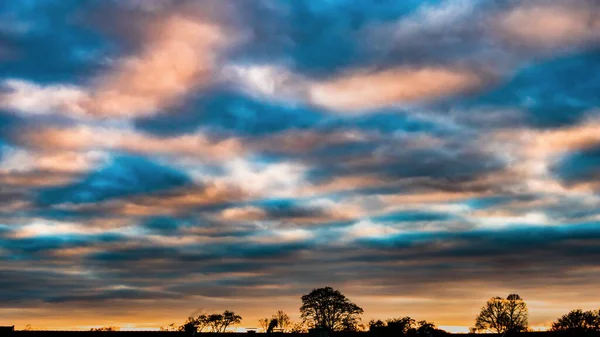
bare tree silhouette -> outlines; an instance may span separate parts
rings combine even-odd
[[[159,329],[159,331],[170,331],[170,332],[174,331],[178,331],[178,328],[175,323],[172,323],[166,326],[161,326]]]
[[[277,328],[282,329],[285,333],[288,329],[291,322],[290,318],[289,317],[284,311],[280,310],[278,310],[276,314],[274,314],[272,318],[277,320]]]
[[[295,322],[290,324],[290,332],[293,333],[305,333],[307,332],[307,328],[305,322]]]
[[[178,331],[184,331],[190,334],[194,334],[198,332],[202,332],[206,328],[210,328],[211,332],[225,332],[229,326],[240,323],[242,318],[238,315],[231,311],[226,310],[221,314],[202,314],[196,317],[188,317],[187,321],[183,325],[179,327]]]
[[[528,310],[526,305],[522,298],[517,294],[511,294],[506,299],[499,297],[495,297],[488,300],[481,310],[480,314],[476,317],[476,322],[475,327],[479,330],[485,330],[503,334],[517,332],[526,331],[528,326]]]
[[[225,332],[228,327],[232,325],[239,324],[243,318],[239,315],[238,315],[231,311],[225,310],[223,314],[222,315],[221,332]]]
[[[258,321],[261,328],[266,332],[269,326],[270,320],[269,318],[261,318],[263,319],[259,319],[259,321]]]

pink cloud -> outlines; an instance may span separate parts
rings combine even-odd
[[[223,160],[237,156],[245,151],[240,141],[234,138],[212,141],[201,133],[173,137],[161,138],[141,133],[137,133],[127,129],[79,126],[72,128],[44,128],[22,134],[21,141],[31,147],[48,151],[69,151],[108,150],[113,149],[139,153],[155,153],[215,159]]]
[[[173,16],[163,21],[155,22],[148,30],[145,40],[145,46],[139,55],[134,55],[120,60],[113,71],[98,80],[97,86],[82,104],[93,114],[109,116],[131,116],[151,114],[162,108],[174,104],[189,92],[206,86],[210,81],[220,47],[224,46],[227,40],[221,27],[214,24],[202,22],[181,16]]]
[[[224,33],[224,28],[219,25],[180,15],[174,15],[164,19],[158,19],[147,27],[139,53],[116,60],[114,68],[96,78],[87,86],[63,85],[51,85],[43,86],[19,80],[8,80],[3,83],[6,90],[0,96],[0,106],[28,114],[45,114],[56,113],[74,116],[117,117],[133,117],[153,114],[168,106],[177,105],[188,93],[207,87],[212,81],[220,51],[233,40],[233,35]]]
[[[495,76],[482,69],[475,70],[464,67],[447,66],[449,67],[435,66],[412,67],[407,66],[375,71],[367,69],[357,69],[334,78],[321,80],[312,80],[300,74],[294,73],[284,67],[273,65],[238,66],[234,65],[225,69],[223,76],[228,80],[237,83],[243,91],[258,97],[275,101],[308,102],[336,111],[353,112],[375,109],[397,104],[414,104],[472,91],[488,84]]]
[[[361,71],[344,75],[328,81],[315,83],[311,86],[310,92],[311,102],[334,110],[355,111],[374,109],[397,104],[406,104],[415,103],[442,98],[448,96],[471,91],[485,85],[488,80],[486,76],[471,70],[436,67],[428,67],[418,68],[402,67],[376,72]]]
[[[576,0],[563,3],[552,1],[533,3],[527,3],[502,14],[498,19],[496,28],[501,37],[513,43],[534,47],[550,48],[561,47],[568,47],[580,44],[600,41],[600,8],[591,1],[580,1]]]
[[[223,221],[232,221],[234,222],[263,220],[266,216],[266,212],[259,208],[251,206],[244,207],[239,207],[229,208],[224,210],[220,212],[217,218]]]

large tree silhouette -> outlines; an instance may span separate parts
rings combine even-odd
[[[477,316],[475,325],[477,329],[490,331],[500,333],[507,333],[518,332],[527,330],[528,324],[528,312],[526,304],[518,294],[511,294],[506,299],[499,297],[495,297],[488,300],[481,310],[480,314]]]
[[[569,312],[561,317],[555,322],[552,324],[551,331],[566,331],[576,333],[582,333],[587,332],[600,331],[600,309],[596,312],[592,311],[584,311],[580,309],[576,309]]]
[[[221,325],[221,332],[225,332],[228,327],[235,324],[239,324],[243,318],[239,315],[238,315],[231,311],[226,310],[223,314],[223,317]]]
[[[334,331],[339,331],[347,329],[348,322],[356,322],[364,310],[358,306],[337,290],[330,287],[323,288],[313,289],[310,293],[302,296],[302,305],[300,309],[301,317],[314,327],[322,327]]]

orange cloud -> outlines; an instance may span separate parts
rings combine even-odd
[[[51,186],[63,184],[70,182],[73,178],[73,175],[64,173],[52,173],[48,172],[32,171],[33,172],[14,173],[0,172],[0,185],[5,186],[27,187],[38,186],[36,187],[47,186]]]
[[[80,87],[72,85],[54,85],[42,86],[19,80],[7,80],[3,84],[7,90],[0,95],[0,106],[24,113],[33,114],[58,113],[77,116],[128,117],[151,115],[166,107],[174,105],[188,93],[206,86],[211,82],[219,53],[232,40],[231,35],[225,36],[222,26],[179,15],[175,15],[165,19],[156,21],[147,28],[147,33],[143,38],[142,49],[139,54],[116,60],[114,69],[96,79],[87,87]]]
[[[548,1],[540,5],[528,4],[515,8],[499,17],[497,24],[497,29],[501,36],[511,42],[536,47],[554,47],[567,46],[594,41],[600,41],[600,7],[584,1],[569,1],[565,5],[553,4]]]
[[[243,221],[252,221],[261,220],[266,217],[266,212],[260,208],[249,206],[245,207],[241,207],[229,208],[224,210],[218,215],[218,219],[225,221],[232,221],[236,222]]]
[[[500,143],[507,144],[515,143],[518,148],[518,152],[529,158],[534,158],[545,159],[569,151],[573,151],[586,148],[595,145],[600,144],[600,135],[598,131],[600,127],[600,120],[589,120],[589,121],[573,126],[557,129],[537,131],[533,131],[528,129],[502,130],[495,134],[494,139]]]
[[[233,157],[244,152],[242,144],[236,139],[227,139],[213,142],[201,133],[164,138],[159,138],[144,134],[121,129],[81,126],[71,128],[46,128],[23,134],[20,140],[32,147],[49,151],[80,151],[89,150],[116,149],[139,153],[155,153],[179,155],[202,158],[225,159]]]
[[[567,128],[542,132],[535,138],[534,145],[538,151],[541,151],[545,153],[552,152],[570,151],[585,148],[600,143],[600,135],[598,131],[600,127],[600,121],[593,121],[583,124]]]
[[[218,49],[225,44],[226,39],[221,28],[216,25],[197,21],[180,16],[175,16],[154,24],[148,31],[146,45],[140,55],[129,57],[119,62],[115,70],[99,80],[98,86],[83,104],[94,114],[109,116],[131,116],[151,114],[164,107],[170,105],[190,91],[204,86],[210,81],[212,70],[215,65]]]
[[[492,77],[484,71],[458,67],[425,66],[417,68],[407,66],[375,71],[364,69],[355,70],[332,79],[320,81],[310,79],[300,74],[294,73],[283,67],[265,65],[245,66],[233,65],[224,69],[224,79],[235,82],[245,91],[256,96],[276,101],[285,100],[308,102],[334,110],[355,111],[374,109],[397,104],[408,104],[437,99],[474,90],[488,83]]]
[[[428,192],[420,192],[404,194],[388,195],[379,196],[384,203],[394,205],[417,204],[445,203],[462,201],[471,198],[480,197],[486,195],[485,193],[454,191],[432,191]]]
[[[485,85],[487,81],[486,76],[470,70],[436,67],[412,68],[404,67],[375,72],[369,72],[363,71],[345,75],[327,82],[314,83],[310,89],[310,96],[313,103],[335,110],[353,111],[374,109],[396,104],[413,103],[436,99],[473,90]]]
[[[59,207],[64,209],[91,210],[103,209],[107,214],[127,216],[174,215],[187,212],[195,207],[217,204],[230,201],[239,200],[243,200],[246,196],[242,190],[236,187],[219,183],[207,183],[202,186],[196,186],[174,189],[162,193],[136,196],[118,200],[111,200],[99,203],[93,203],[77,205],[62,205]]]
[[[497,150],[502,151],[512,158],[511,162],[513,163],[507,173],[507,177],[512,176],[513,183],[517,178],[528,190],[538,193],[548,193],[577,198],[581,202],[581,198],[594,199],[597,182],[583,182],[570,186],[566,186],[556,179],[550,171],[551,166],[562,154],[583,149],[600,144],[600,136],[598,132],[600,125],[600,120],[590,119],[580,124],[563,128],[547,130],[513,129],[499,131],[491,138],[495,143],[499,144]],[[508,179],[507,184],[512,183]]]

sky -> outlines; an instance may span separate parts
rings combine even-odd
[[[528,303],[532,327],[542,328],[571,309],[599,309],[600,267],[600,6],[596,0],[405,0],[401,1],[167,0],[0,0],[0,324],[53,329],[71,329],[107,325],[141,329],[183,322],[191,313],[233,310],[244,318],[241,327],[257,327],[257,320],[282,309],[298,320],[301,296],[316,287],[333,286],[364,309],[363,321],[411,315],[454,331],[467,331],[487,298],[517,293]]]

